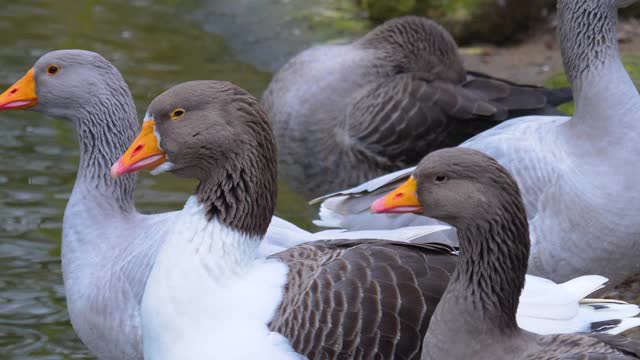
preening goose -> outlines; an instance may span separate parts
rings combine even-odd
[[[636,241],[640,236],[640,170],[633,165],[640,156],[640,143],[637,138],[640,127],[640,98],[619,58],[616,33],[617,7],[630,4],[634,1],[596,0],[592,1],[558,0],[558,34],[564,62],[575,98],[575,113],[572,118],[549,116],[526,117],[510,120],[480,134],[461,145],[481,151],[493,157],[511,173],[519,184],[527,211],[532,244],[529,272],[561,282],[584,273],[599,273],[611,279],[608,285],[614,286],[640,270],[640,242]],[[398,225],[430,223],[412,215],[404,219],[396,215],[388,217],[367,214],[372,201],[396,182],[404,181],[414,169],[407,169],[345,192],[325,203],[322,212],[327,224],[344,228],[388,228]]]
[[[553,107],[572,98],[568,89],[552,90],[516,84],[465,70],[457,52],[457,45],[449,33],[439,25],[425,18],[411,16],[394,19],[374,29],[360,39],[348,44],[317,46],[306,50],[294,57],[276,73],[263,97],[265,110],[273,122],[278,145],[280,173],[295,190],[311,197],[343,189],[388,172],[416,164],[424,155],[436,149],[457,145],[474,135],[510,118],[527,114],[558,113]]]
[[[142,354],[139,309],[145,284],[159,246],[164,240],[170,214],[143,215],[137,212],[132,201],[136,178],[130,174],[113,181],[109,174],[111,165],[126,149],[140,128],[131,94],[123,78],[116,68],[99,54],[80,50],[60,50],[43,55],[26,75],[0,96],[0,110],[28,109],[71,121],[77,131],[80,148],[80,160],[77,178],[64,214],[62,244],[62,268],[69,315],[74,328],[80,338],[93,354],[101,359],[142,359]],[[336,232],[312,234],[274,216],[261,246],[260,255],[275,253],[303,241],[336,237]],[[404,240],[438,228],[414,228],[403,234],[387,232],[374,234],[384,239]],[[342,238],[358,235],[339,233]]]
[[[542,336],[520,329],[516,320],[520,295],[525,283],[530,242],[525,208],[516,183],[506,170],[490,157],[474,150],[462,148],[452,148],[434,152],[426,156],[415,171],[415,176],[420,179],[416,192],[425,214],[457,227],[460,246],[459,262],[437,307],[426,335],[422,352],[422,360],[505,359],[640,359],[640,343],[621,336],[598,334],[552,335]],[[399,189],[395,194],[389,194],[385,200],[393,202],[395,197],[401,197],[405,194]]]
[[[182,211],[170,214],[170,227],[149,277],[142,302],[142,322],[145,357],[149,359],[186,359],[237,358],[284,359],[351,358],[418,359],[430,317],[458,261],[455,249],[438,243],[418,244],[362,239],[307,242],[264,259],[255,257],[274,210],[276,191],[276,153],[270,122],[255,98],[232,84],[215,81],[196,81],[180,84],[166,91],[150,103],[140,135],[112,168],[113,177],[145,169],[154,172],[168,171],[180,177],[197,178],[199,183]],[[600,285],[601,278],[583,278],[589,284],[560,286],[535,278],[523,311],[524,323],[546,332],[555,325],[561,331],[592,330],[590,320],[581,318],[582,327],[568,329],[566,325],[579,316],[563,309],[578,309],[577,301]],[[540,297],[541,289],[572,294],[554,303]],[[632,316],[638,313],[638,306],[612,304],[611,310]],[[550,320],[545,326],[538,323],[543,319]]]

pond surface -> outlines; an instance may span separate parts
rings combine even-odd
[[[336,1],[288,0],[157,1],[149,0],[117,1],[73,0],[0,0],[0,93],[22,76],[42,54],[52,50],[67,48],[80,48],[99,52],[120,69],[134,94],[139,113],[143,113],[151,99],[173,84],[193,79],[217,79],[231,81],[259,96],[267,85],[273,71],[295,52],[316,42],[359,33],[367,26],[363,21],[350,19],[343,5]],[[59,258],[63,210],[74,182],[78,156],[75,133],[69,123],[35,113],[15,111],[0,113],[0,359],[71,359],[90,358],[70,326],[66,312]],[[180,209],[194,184],[176,179],[168,175],[154,177],[142,174],[138,182],[137,205],[144,212],[159,212]],[[281,186],[277,214],[308,229],[314,212],[300,197]]]

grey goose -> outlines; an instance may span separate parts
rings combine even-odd
[[[428,152],[444,147],[455,146],[474,135],[490,128],[509,118],[529,114],[558,114],[553,106],[571,99],[568,89],[552,90],[516,84],[482,74],[465,70],[457,51],[457,45],[449,33],[439,25],[425,18],[409,16],[391,20],[377,27],[361,38],[350,43],[315,46],[300,53],[287,62],[275,75],[264,94],[262,102],[273,123],[278,145],[280,173],[296,191],[311,197],[343,189],[392,171],[414,165]]]
[[[266,258],[257,258],[256,253],[264,236],[275,206],[277,175],[276,149],[270,122],[255,98],[235,85],[218,81],[193,81],[174,86],[154,99],[148,107],[141,132],[112,168],[112,176],[121,176],[134,171],[170,172],[179,177],[198,179],[198,185],[182,211],[169,214],[166,240],[159,251],[146,286],[142,302],[142,326],[145,357],[149,359],[185,359],[238,358],[282,359],[317,358],[338,359],[351,358],[418,359],[430,317],[458,261],[455,249],[438,243],[421,244],[363,239],[307,242]],[[594,306],[583,313],[577,303],[586,287],[569,285],[571,296],[564,298],[558,293],[568,289],[535,277],[531,281],[539,287],[525,292],[520,319],[534,330],[548,331],[554,327],[566,331],[568,323],[582,322],[582,330],[593,330],[591,320],[601,319]],[[632,316],[638,314],[638,306],[604,303],[605,308]],[[633,319],[614,321],[631,324]],[[544,319],[551,320],[545,325],[540,323]],[[547,295],[555,290],[557,297]]]
[[[466,141],[461,146],[478,150],[492,156],[513,175],[520,187],[526,207],[532,244],[528,272],[560,282],[585,273],[596,273],[610,278],[609,286],[615,286],[627,277],[640,271],[640,242],[636,241],[640,236],[640,170],[633,165],[640,156],[640,143],[637,138],[640,128],[640,96],[620,61],[617,40],[617,8],[631,4],[634,0],[558,0],[558,33],[563,59],[575,99],[575,113],[572,117],[546,116],[522,117],[505,122]],[[370,181],[352,189],[336,193],[323,203],[320,224],[350,229],[389,229],[401,226],[435,223],[429,219],[411,214],[371,215],[369,208],[374,199],[409,177],[414,168],[408,168]]]
[[[490,157],[475,150],[463,148],[453,148],[436,151],[426,156],[417,167],[413,176],[417,184],[415,189],[423,214],[456,226],[460,244],[460,252],[458,265],[434,314],[425,338],[422,353],[422,360],[505,359],[640,359],[640,342],[620,336],[602,334],[538,335],[519,329],[516,319],[519,298],[524,285],[530,246],[528,224],[524,205],[516,182],[503,167]],[[403,196],[401,189],[395,195]],[[392,201],[393,195],[389,195],[387,200]]]
[[[110,176],[110,167],[126,149],[140,128],[135,107],[128,86],[119,72],[111,63],[98,54],[81,50],[61,50],[44,54],[26,75],[0,95],[0,110],[25,109],[36,111],[49,116],[69,120],[76,129],[80,148],[80,161],[76,180],[64,214],[62,241],[62,269],[68,310],[72,325],[83,343],[100,359],[143,359],[139,311],[145,284],[158,249],[164,240],[172,213],[148,215],[140,214],[134,207],[135,176],[129,175],[113,180]],[[260,255],[268,255],[303,241],[335,237],[336,233],[323,233],[312,234],[274,215],[260,249]],[[375,236],[399,240],[429,231],[431,228],[417,227],[404,234],[376,232]],[[340,232],[340,237],[357,236],[352,233]]]

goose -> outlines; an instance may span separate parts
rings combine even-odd
[[[617,8],[631,4],[634,0],[558,0],[558,33],[564,64],[575,97],[575,112],[573,117],[547,116],[522,117],[505,122],[466,141],[460,146],[481,151],[493,157],[512,174],[520,186],[527,211],[531,241],[529,273],[561,282],[584,273],[599,273],[610,279],[608,286],[615,286],[631,275],[639,272],[640,239],[640,171],[631,165],[640,157],[640,142],[636,139],[640,128],[640,97],[619,58],[616,32]],[[376,197],[407,179],[416,168],[409,168],[378,178],[347,191],[335,193],[322,205],[320,224],[350,229],[378,229],[434,223],[428,219],[410,214],[370,215],[368,208]]]
[[[430,317],[458,261],[455,248],[439,243],[418,244],[370,239],[326,240],[303,243],[266,258],[256,256],[275,207],[277,168],[275,144],[270,121],[254,97],[234,84],[218,81],[191,81],[172,87],[154,99],[147,109],[140,134],[110,169],[114,178],[146,169],[154,173],[169,172],[178,177],[198,179],[198,185],[182,211],[171,213],[165,242],[161,245],[147,282],[141,305],[144,352],[146,359],[200,359],[223,358],[250,359],[351,358],[418,359]],[[640,312],[638,306],[605,302],[595,306],[579,306],[577,301],[601,285],[601,277],[577,279],[575,283],[563,286],[532,276],[525,297],[520,320],[535,331],[598,331],[609,325],[636,326],[639,319],[611,319],[612,313],[634,316]],[[554,292],[567,294],[566,298],[549,296]]]
[[[408,16],[391,20],[375,28],[363,37],[351,43],[316,46],[305,50],[288,61],[274,76],[264,94],[262,103],[273,123],[278,144],[280,173],[293,189],[308,197],[317,196],[355,185],[388,172],[416,164],[424,155],[438,148],[455,146],[474,135],[510,118],[527,114],[558,114],[553,106],[571,100],[569,89],[552,90],[516,84],[482,74],[465,70],[457,51],[457,45],[449,33],[437,23],[422,17]]]
[[[145,215],[136,211],[133,198],[135,183],[135,175],[127,175],[114,180],[110,178],[110,167],[133,139],[140,128],[135,107],[128,86],[115,66],[99,54],[82,50],[58,50],[43,55],[26,75],[0,95],[0,110],[29,109],[53,117],[69,120],[76,129],[80,148],[80,161],[76,180],[64,213],[61,262],[68,312],[74,330],[93,355],[101,359],[143,359],[140,322],[140,304],[147,279],[159,247],[164,241],[172,213]],[[312,234],[274,215],[258,253],[263,256],[283,250],[300,242],[321,239],[357,237],[358,233],[337,231]],[[441,228],[415,227],[405,233],[389,232],[364,233],[378,238],[402,241]]]
[[[413,175],[418,185],[410,196],[417,196],[421,205],[412,208],[456,227],[460,243],[459,262],[436,309],[424,340],[421,360],[490,359],[640,359],[640,342],[620,336],[601,334],[570,334],[538,335],[519,328],[516,318],[520,294],[525,283],[530,242],[525,208],[516,182],[502,166],[494,159],[478,151],[465,148],[449,148],[430,153],[420,162]],[[404,197],[407,193],[400,189],[374,203],[373,208],[378,210],[383,202],[393,203],[396,197]]]

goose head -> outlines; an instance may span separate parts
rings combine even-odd
[[[511,203],[508,198],[521,199],[517,184],[507,171],[492,158],[478,151],[466,148],[449,148],[432,152],[421,161],[409,179],[393,191],[375,201],[370,208],[377,213],[403,213],[408,212],[419,213],[448,223],[457,227],[463,223],[490,218],[503,212],[505,203]]]
[[[228,167],[232,165],[248,167],[253,155],[257,156],[258,149],[271,153],[274,148],[273,139],[269,138],[271,130],[269,121],[248,93],[229,83],[214,81],[194,81],[177,85],[158,96],[150,104],[145,115],[141,132],[126,152],[111,169],[114,176],[139,170],[149,170],[159,173],[168,171],[180,177],[204,180],[219,168]]]
[[[231,225],[239,230],[264,235],[274,210],[276,189],[276,163],[275,144],[269,120],[254,97],[235,85],[219,81],[192,81],[175,86],[155,98],[148,107],[141,131],[129,148],[111,168],[111,176],[117,177],[123,174],[144,170],[148,170],[155,174],[167,171],[179,177],[197,179],[199,183],[196,194],[199,201],[210,208],[210,216],[216,215],[224,222],[238,220]]]
[[[132,104],[131,97],[127,87],[119,72],[112,64],[97,53],[81,50],[61,50],[48,53],[42,56],[24,76],[0,95],[0,110],[25,109],[44,113],[49,116],[71,120],[83,118],[83,111],[92,111],[98,103],[103,103],[107,99],[127,99],[126,104]]]
[[[393,74],[404,72],[430,73],[434,78],[457,82],[465,81],[466,73],[458,53],[457,44],[448,31],[435,22],[421,16],[405,16],[392,19],[375,28],[355,43],[366,48],[372,48],[384,55],[378,59],[393,65]]]

